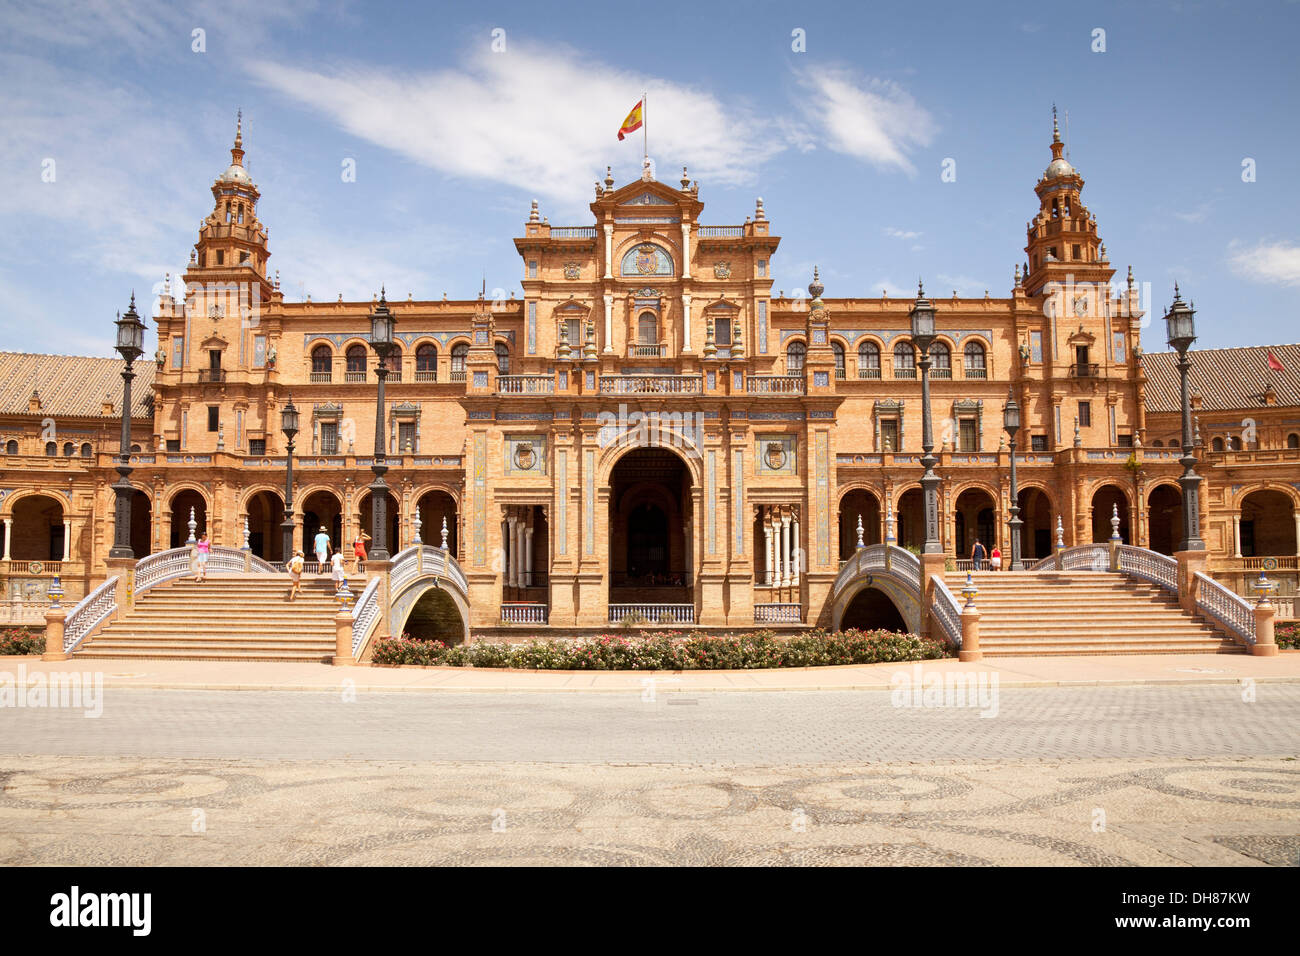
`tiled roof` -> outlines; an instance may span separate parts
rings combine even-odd
[[[40,394],[42,416],[103,417],[104,400],[112,401],[114,410],[110,417],[121,417],[123,361],[119,358],[53,355],[0,351],[0,415],[27,415],[33,389]],[[132,418],[152,418],[152,390],[156,368],[155,363],[147,358],[134,364],[136,375],[132,383]]]
[[[1192,390],[1200,392],[1204,410],[1229,410],[1261,407],[1265,386],[1271,384],[1276,394],[1276,405],[1300,406],[1300,344],[1198,350],[1188,352],[1190,361],[1189,382]],[[1180,384],[1176,352],[1144,353],[1142,361],[1147,376],[1146,403],[1148,412],[1177,412],[1180,407]],[[1270,350],[1284,367],[1283,371],[1269,370],[1267,357]]]

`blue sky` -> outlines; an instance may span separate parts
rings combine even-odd
[[[181,274],[211,200],[209,185],[228,163],[236,108],[243,108],[248,170],[264,195],[259,208],[287,298],[367,298],[384,283],[393,298],[472,298],[485,274],[489,289],[518,290],[521,264],[512,244],[535,197],[553,224],[588,224],[594,182],[610,164],[620,185],[640,173],[640,135],[617,143],[617,126],[644,89],[649,91],[648,142],[660,179],[676,184],[684,163],[699,182],[705,223],[741,223],[761,195],[782,245],[772,265],[776,289],[803,287],[819,263],[829,296],[910,295],[920,274],[933,292],[1007,296],[1036,204],[1032,186],[1049,160],[1052,102],[1069,115],[1069,151],[1115,268],[1132,265],[1158,320],[1177,280],[1197,305],[1201,347],[1298,341],[1294,295],[1300,286],[1298,2],[1185,2],[1060,4],[658,3],[650,4],[249,2],[174,4],[6,0],[0,14],[0,159],[13,179],[0,196],[0,349],[109,355],[113,318],[134,289],[147,302],[166,271]],[[1165,348],[1158,321],[1143,341],[1148,351]],[[955,160],[956,181],[940,181],[944,160]],[[343,161],[355,160],[356,182],[342,181]],[[1242,182],[1246,159],[1253,160],[1256,181]],[[504,51],[493,51],[494,30],[504,30]]]

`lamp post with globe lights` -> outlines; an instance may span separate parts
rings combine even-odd
[[[387,360],[394,347],[393,339],[395,319],[386,302],[385,292],[382,288],[378,305],[371,313],[371,325],[370,344],[379,358],[376,373],[378,383],[375,428],[373,470],[375,478],[369,487],[371,493],[373,548],[369,556],[372,561],[382,562],[390,560],[387,538],[387,502],[388,488],[384,476],[387,470],[384,442],[385,433],[384,420],[385,384],[388,373]]]
[[[1181,396],[1181,436],[1183,473],[1178,480],[1183,495],[1183,525],[1180,551],[1206,551],[1206,545],[1199,533],[1199,488],[1202,478],[1194,470],[1197,459],[1194,453],[1189,385],[1190,362],[1187,353],[1196,338],[1194,320],[1195,310],[1181,300],[1176,282],[1174,299],[1165,317],[1168,343],[1178,352]]]
[[[286,438],[286,476],[284,517],[282,524],[283,560],[288,561],[293,557],[294,551],[293,543],[295,527],[293,504],[293,462],[295,443],[295,437],[299,430],[299,413],[295,406],[290,391],[287,404],[281,409],[281,430]]]
[[[126,314],[119,314],[116,320],[116,349],[125,361],[125,367],[122,372],[123,384],[123,398],[118,467],[119,479],[113,486],[115,497],[115,512],[114,543],[109,553],[111,559],[130,559],[135,557],[131,544],[132,504],[134,489],[129,479],[132,470],[130,466],[131,384],[135,376],[132,363],[143,354],[144,325],[136,311],[133,292]]]

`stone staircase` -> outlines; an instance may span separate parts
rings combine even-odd
[[[974,600],[980,614],[980,647],[986,656],[1015,656],[1184,653],[1243,653],[1246,649],[1210,624],[1183,611],[1173,595],[1160,587],[1123,574],[1098,572],[980,572],[972,575],[979,592]],[[966,580],[965,573],[947,573],[943,579],[962,605],[960,591]]]
[[[256,661],[328,661],[335,653],[334,615],[338,610],[329,576],[304,573],[303,586],[293,603],[287,600],[289,585],[287,574],[210,574],[202,584],[186,578],[159,584],[138,597],[132,610],[94,635],[76,652],[75,658],[229,660]],[[366,580],[356,576],[349,578],[349,587],[359,596]]]

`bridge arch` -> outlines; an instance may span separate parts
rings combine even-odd
[[[901,620],[907,631],[919,634],[921,623],[920,562],[914,555],[903,549],[885,544],[878,544],[857,550],[854,556],[844,563],[832,587],[831,598],[832,625],[835,630],[854,625],[853,621],[863,615],[889,619],[889,604]]]

